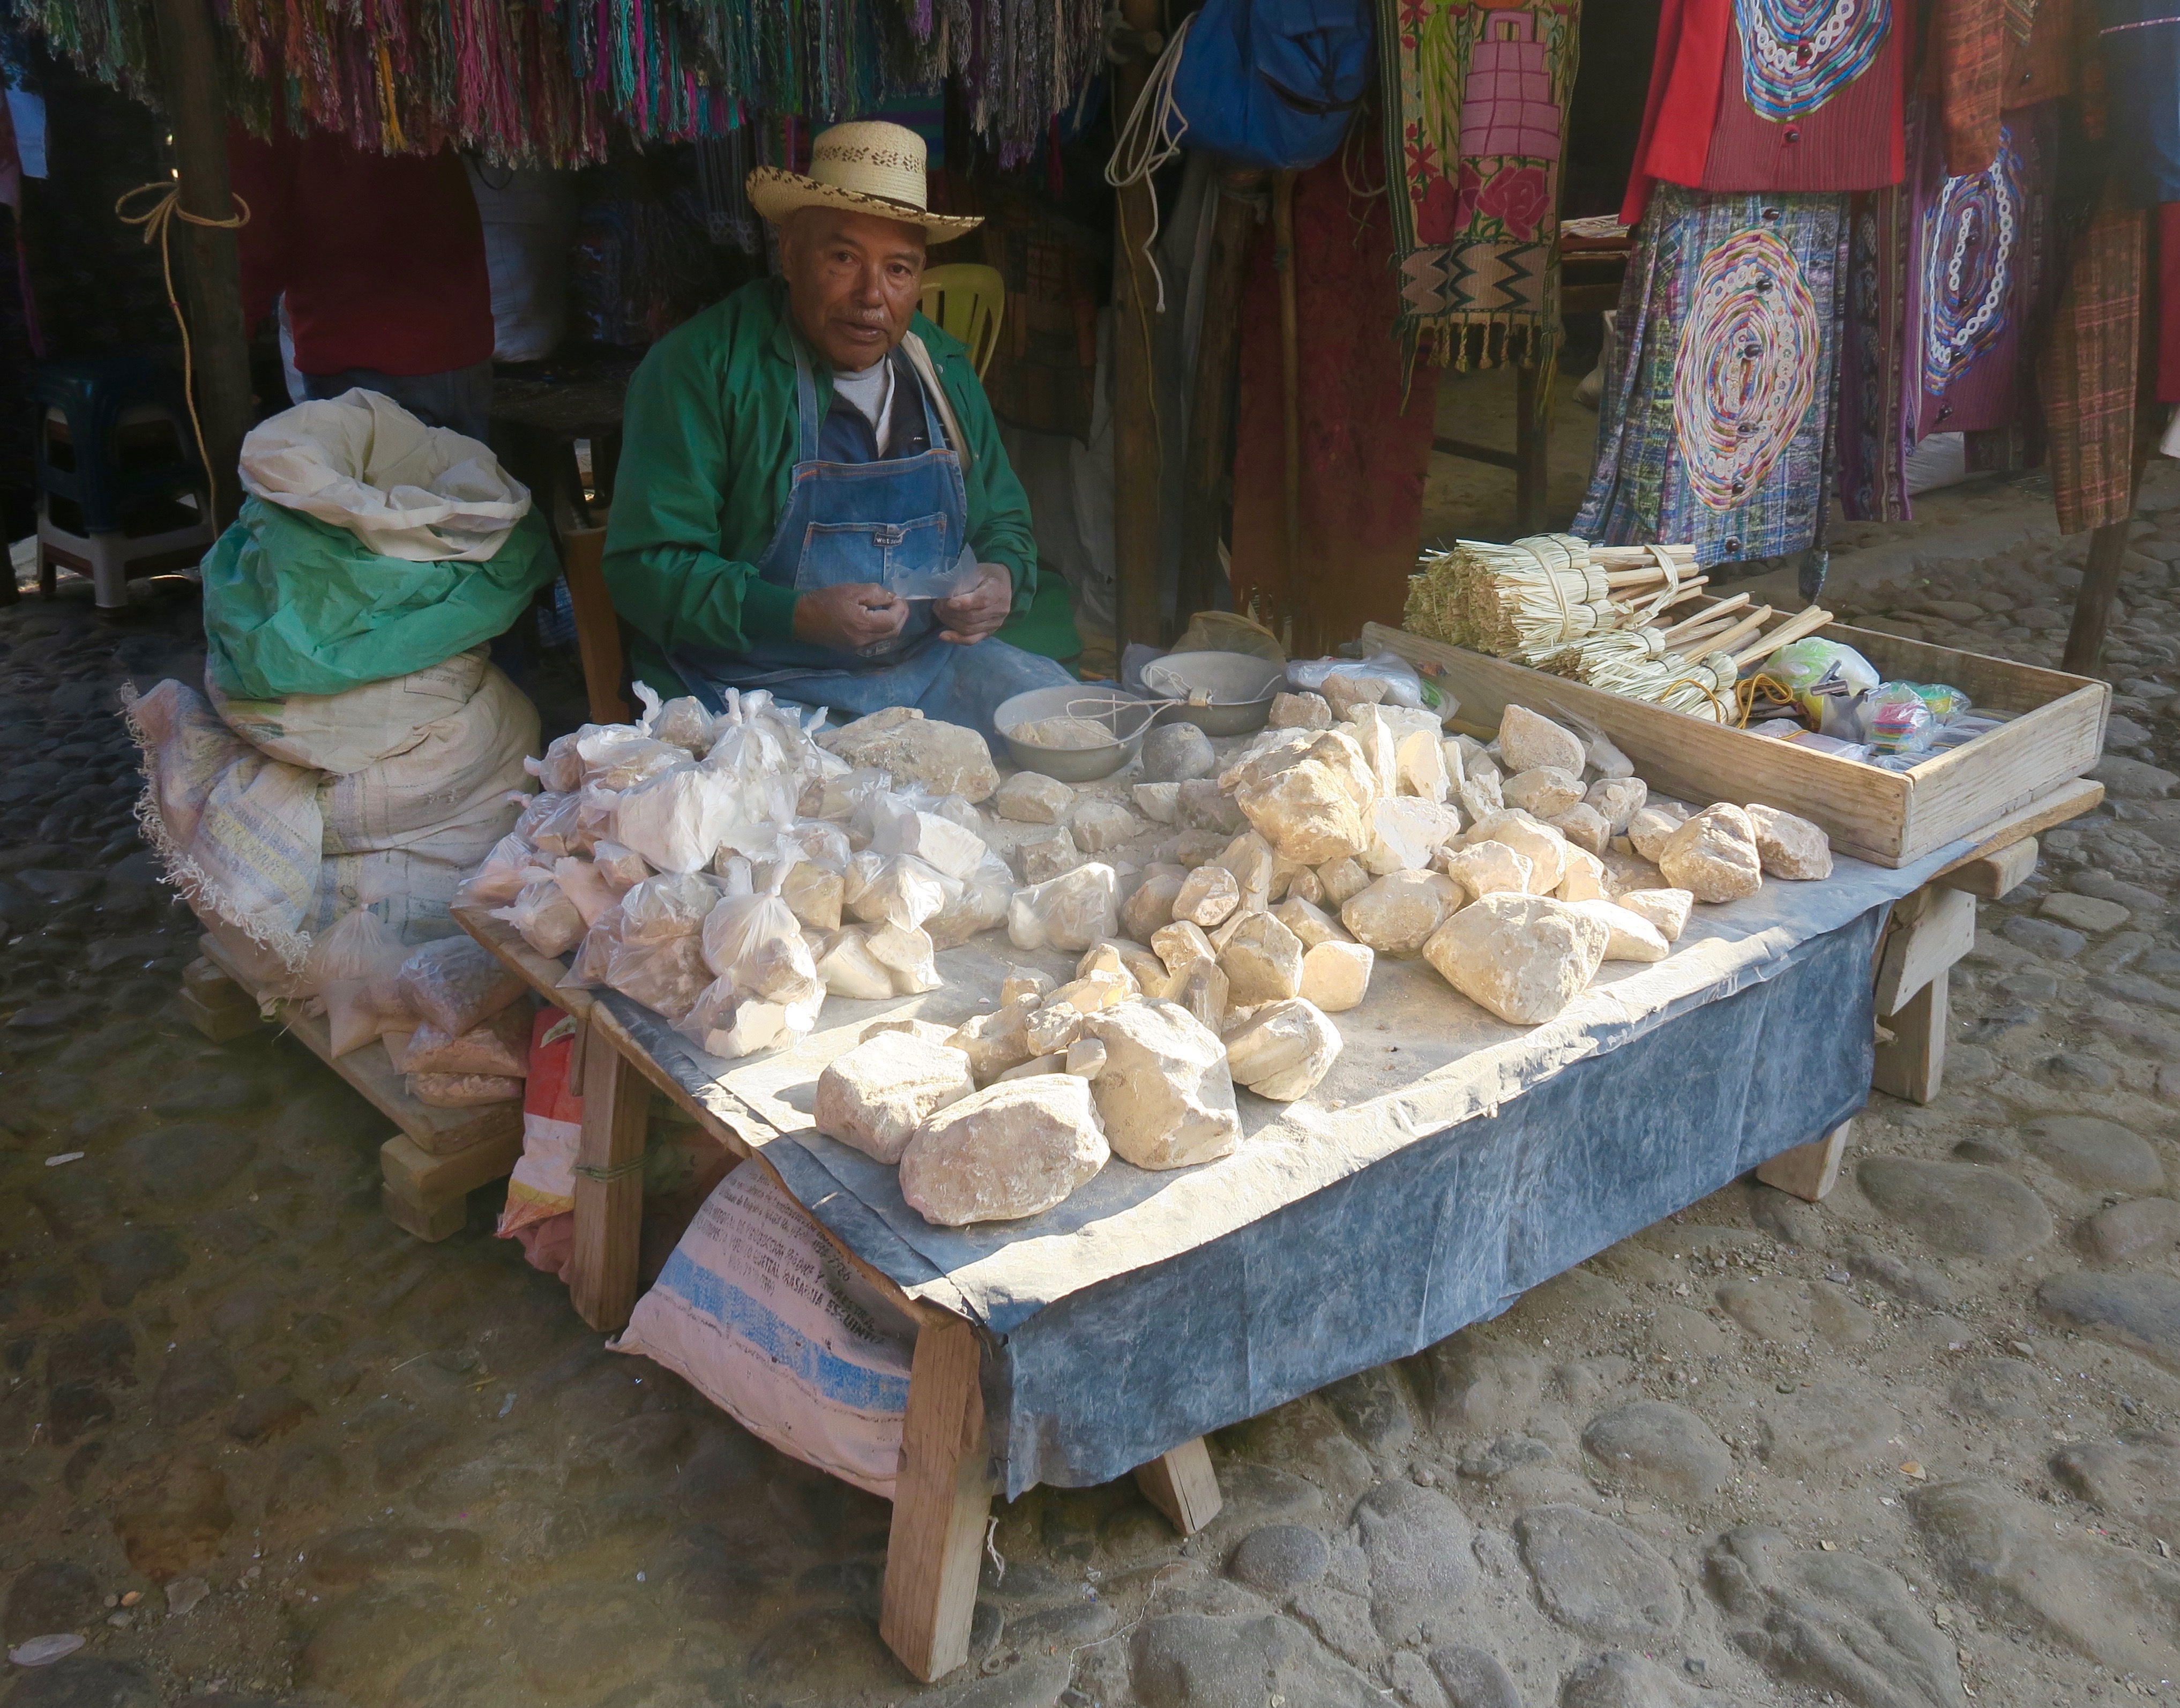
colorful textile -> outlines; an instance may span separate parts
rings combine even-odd
[[[2100,43],[2111,136],[2122,145],[2115,152],[2119,179],[2134,205],[2145,207],[2180,199],[2180,0],[2097,0]]]
[[[2180,402],[2180,201],[2163,203],[2158,210],[2158,323],[2160,344],[2156,388],[2157,401],[2166,403]]]
[[[1292,657],[1318,656],[1357,636],[1365,620],[1399,624],[1418,551],[1424,478],[1434,439],[1436,388],[1427,372],[1407,385],[1394,300],[1384,288],[1384,258],[1394,244],[1386,196],[1357,196],[1338,157],[1299,175],[1293,191],[1298,334],[1301,475],[1298,557],[1289,562],[1279,288],[1269,226],[1259,228],[1245,284],[1236,434],[1231,576],[1236,608],[1277,632]],[[1376,178],[1379,151],[1375,137],[1364,137],[1357,176]]]
[[[1551,350],[1558,333],[1557,201],[1565,114],[1577,68],[1578,8],[1573,0],[1379,0],[1384,88],[1399,92],[1386,106],[1386,152],[1404,162],[1401,185],[1392,198],[1395,251],[1400,263],[1401,328],[1411,350],[1434,338],[1437,357],[1462,367],[1539,360]]]
[[[2023,21],[2028,25],[2027,34],[2018,36],[2010,48],[2001,93],[2001,107],[2010,110],[2069,96],[2076,92],[2077,5],[2087,0],[2034,0],[2032,17],[2022,20],[2009,10],[2009,25],[2018,30]]]
[[[2139,354],[2141,299],[2144,280],[2146,217],[2134,210],[2104,210],[2095,215],[2078,240],[2051,338],[2038,367],[2050,430],[2050,463],[2061,532],[2073,533],[2123,521],[2132,514],[2134,484],[2133,447]]]
[[[1572,532],[1610,543],[1693,541],[1701,564],[1781,555],[1813,544],[1825,504],[1847,225],[1845,196],[1717,195],[1662,185],[1650,202],[1623,288],[1618,315],[1623,339],[1605,378],[1595,473]]]
[[[1622,215],[1631,224],[1639,219],[1654,182],[1718,191],[1819,191],[1866,190],[1898,182],[1904,169],[1902,111],[1909,39],[1908,0],[1665,0],[1649,96]]]
[[[2033,6],[2033,0],[1938,0],[1931,41],[1942,104],[1945,171],[1961,177],[1981,172],[1991,164],[1999,146],[1998,127],[2003,80],[2011,47],[2028,32],[2015,33],[2023,19],[2008,19],[2009,7]]]

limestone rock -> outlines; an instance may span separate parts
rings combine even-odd
[[[1702,1503],[1715,1498],[1732,1477],[1732,1456],[1708,1424],[1693,1413],[1665,1402],[1640,1401],[1609,1410],[1593,1419],[1583,1432],[1583,1446],[1605,1467],[1608,1474],[1635,1482],[1653,1492],[1684,1502]]]
[[[1865,1196],[1888,1217],[1913,1229],[1939,1252],[2004,1261],[2021,1255],[2049,1240],[2055,1231],[2049,1209],[2028,1186],[2001,1171],[1976,1165],[1881,1156],[1865,1159],[1857,1170],[1857,1181]]]
[[[1208,1162],[1232,1153],[1239,1141],[1240,1127],[1225,1048],[1219,1037],[1180,1005],[1161,1000],[1125,1003],[1086,1019],[1080,1036],[1102,1043],[1105,1061],[1089,1082],[1104,1132],[1113,1152],[1137,1167],[1159,1171]]]
[[[901,1034],[936,1045],[949,1045],[955,1028],[913,1017],[881,1019],[864,1027],[857,1035],[858,1044],[885,1034]]]
[[[1214,831],[1230,835],[1244,829],[1244,815],[1240,807],[1210,779],[1199,777],[1181,782],[1177,794],[1176,823],[1184,827]]]
[[[1428,873],[1402,870],[1379,879],[1349,900],[1341,908],[1340,922],[1358,942],[1382,954],[1414,955],[1442,923],[1445,913],[1445,899]]]
[[[1734,1624],[1736,1645],[1777,1677],[1836,1694],[1863,1708],[1965,1708],[1955,1649],[1905,1583],[1888,1569],[1854,1554],[1798,1548],[1785,1534],[1766,1526],[1745,1526],[1729,1531],[1709,1550],[1707,1564],[1713,1590]]]
[[[1093,862],[1035,886],[1017,890],[1010,901],[1007,923],[1010,939],[1015,947],[1030,953],[1046,947],[1076,954],[1101,939],[1113,937],[1118,933],[1117,876],[1110,866]]]
[[[1208,776],[1217,762],[1209,740],[1197,725],[1183,721],[1157,725],[1145,736],[1141,752],[1143,777],[1152,782],[1181,782]]]
[[[981,835],[936,813],[912,810],[896,813],[879,824],[872,845],[881,853],[915,857],[955,880],[966,879],[984,860],[989,850]]]
[[[2089,1116],[2049,1116],[2029,1121],[2023,1134],[2028,1149],[2061,1175],[2078,1185],[2095,1190],[2114,1189],[2138,1194],[2159,1193],[2166,1184],[2165,1170],[2156,1150],[2138,1134],[2115,1122]]]
[[[1333,719],[1330,706],[1322,696],[1311,691],[1281,692],[1274,696],[1269,714],[1269,726],[1275,729],[1323,730],[1329,727]]]
[[[1201,928],[1188,921],[1175,920],[1153,935],[1150,946],[1167,967],[1170,977],[1178,978],[1185,974],[1191,967],[1200,962],[1216,964],[1217,953]]]
[[[1313,759],[1302,762],[1279,772],[1261,785],[1243,785],[1235,801],[1247,818],[1282,857],[1313,866],[1357,857],[1369,846],[1371,837],[1353,796],[1332,769]]]
[[[818,1082],[812,1121],[819,1131],[884,1163],[897,1164],[913,1132],[926,1117],[973,1092],[971,1058],[963,1051],[929,1042],[903,1031],[878,1033],[850,1049],[826,1066]]]
[[[1555,766],[1578,778],[1586,765],[1586,755],[1580,740],[1567,730],[1521,705],[1509,705],[1503,714],[1495,745],[1509,773],[1517,774],[1540,766]]]
[[[1636,813],[1643,808],[1648,797],[1648,785],[1638,777],[1606,775],[1590,785],[1584,797],[1587,803],[1604,817],[1613,836],[1626,834]]]
[[[2180,1373],[2180,1280],[2164,1273],[2080,1273],[2050,1277],[2038,1288],[2038,1303],[2049,1314],[2084,1333],[2144,1354],[2170,1370]]]
[[[1698,901],[1721,904],[1753,895],[1762,885],[1763,868],[1753,829],[1747,813],[1738,807],[1720,803],[1696,814],[1671,835],[1656,857],[1660,870],[1671,885],[1687,890]]]
[[[1161,996],[1170,975],[1157,956],[1138,943],[1122,939],[1107,939],[1093,945],[1077,963],[1076,974],[1078,980],[1099,972],[1119,977],[1143,995]]]
[[[1316,873],[1323,889],[1323,905],[1337,909],[1372,882],[1371,874],[1353,857],[1345,857],[1315,866]]]
[[[1462,886],[1469,901],[1497,893],[1528,894],[1533,868],[1529,859],[1506,843],[1486,839],[1444,855],[1439,862],[1440,869]]]
[[[1560,884],[1552,893],[1557,900],[1571,902],[1611,900],[1600,858],[1587,849],[1570,844],[1565,851],[1565,870]]]
[[[1646,805],[1633,814],[1625,832],[1636,853],[1644,860],[1657,863],[1668,840],[1684,821],[1654,802]]]
[[[918,1127],[901,1155],[899,1180],[905,1201],[930,1222],[951,1226],[1031,1216],[1056,1205],[1099,1171],[1110,1155],[1087,1083],[1065,1073],[1045,1073],[993,1085],[943,1108]]]
[[[987,1084],[1032,1056],[1026,1035],[1027,1022],[1035,1009],[1035,1000],[1019,999],[1009,1000],[995,1011],[974,1016],[958,1028],[947,1041],[949,1047],[966,1055],[972,1074],[978,1084]]]
[[[1132,785],[1131,792],[1136,809],[1148,818],[1159,824],[1170,824],[1177,822],[1179,784],[1171,782],[1159,783],[1141,783]]]
[[[1347,727],[1338,726],[1314,735],[1302,751],[1303,758],[1328,767],[1361,813],[1367,815],[1369,807],[1384,791],[1379,786],[1378,775],[1357,736]]]
[[[2165,1679],[2180,1672],[2180,1645],[2172,1639],[2180,1605],[2180,1573],[2153,1556],[2080,1535],[2055,1533],[2048,1510],[1988,1485],[1954,1481],[1916,1490],[1909,1497],[1909,1508],[1929,1551],[1958,1591],[1996,1621],[2027,1626],[2116,1672]]]
[[[1610,845],[1599,858],[1605,867],[1607,887],[1611,899],[1620,900],[1629,892],[1667,888],[1660,870],[1650,862],[1632,852],[1624,837]]]
[[[983,737],[972,729],[928,719],[913,708],[894,707],[856,720],[820,739],[820,744],[853,767],[890,772],[897,783],[920,782],[937,795],[959,794],[972,804],[988,798],[999,786],[999,775]]]
[[[1568,904],[1587,916],[1605,923],[1611,934],[1604,957],[1605,961],[1658,961],[1668,957],[1671,948],[1664,936],[1649,920],[1633,911],[1605,901],[1588,901]]]
[[[1401,792],[1437,803],[1445,802],[1452,788],[1440,737],[1435,728],[1429,730],[1411,730],[1401,737],[1396,750],[1397,783]]]
[[[1457,1506],[1442,1495],[1404,1479],[1384,1483],[1361,1497],[1352,1518],[1368,1568],[1372,1617],[1380,1636],[1396,1645],[1415,1639],[1451,1612],[1467,1593],[1475,1575],[1470,1556],[1474,1531]]]
[[[1171,908],[1174,919],[1191,922],[1207,930],[1219,925],[1234,913],[1241,901],[1240,889],[1232,873],[1217,863],[1205,863],[1190,872],[1176,894]]]
[[[1303,956],[1299,994],[1328,1014],[1346,1011],[1358,1006],[1367,994],[1374,959],[1372,949],[1362,944],[1327,939],[1309,948]]]
[[[1574,847],[1594,857],[1600,855],[1610,841],[1610,830],[1605,818],[1585,802],[1578,802],[1561,813],[1548,817],[1545,822],[1559,831]]]
[[[867,932],[861,927],[843,928],[831,934],[815,961],[816,974],[829,994],[857,1000],[883,1000],[894,994],[890,971],[870,954]]]
[[[1387,686],[1381,678],[1335,672],[1325,678],[1321,689],[1336,719],[1350,719],[1359,707],[1382,703]]]
[[[1269,913],[1255,913],[1243,918],[1220,952],[1219,965],[1228,976],[1231,1003],[1239,1006],[1277,1001],[1296,995],[1300,989],[1304,949],[1294,933]]]
[[[1076,868],[1082,862],[1081,852],[1065,825],[1057,825],[1043,834],[1025,839],[1016,846],[1016,868],[1024,884],[1040,884]]]
[[[1050,974],[1036,968],[1010,966],[1003,979],[999,1000],[1003,1005],[1026,1002],[1033,1008],[1051,994],[1057,982]]]
[[[1324,1077],[1340,1052],[1343,1043],[1336,1026],[1313,1004],[1306,1000],[1293,999],[1266,1004],[1225,1040],[1232,1080],[1271,1101],[1292,1101],[1307,1095]]]
[[[1594,978],[1611,938],[1607,926],[1566,904],[1543,897],[1500,894],[1484,896],[1445,921],[1424,945],[1424,956],[1455,989],[1510,1024],[1535,1024],[1555,1017]]]
[[[1686,1614],[1686,1598],[1670,1562],[1638,1536],[1599,1515],[1571,1505],[1546,1505],[1524,1512],[1514,1523],[1514,1535],[1544,1609],[1555,1622],[1582,1634],[1599,1639],[1643,1642],[1660,1639],[1678,1628]]]
[[[1001,818],[1026,824],[1055,824],[1062,822],[1074,802],[1075,792],[1065,782],[1032,771],[1021,771],[1008,778],[998,789],[993,801],[993,810]]]
[[[1533,868],[1529,883],[1531,894],[1549,895],[1564,879],[1567,843],[1562,834],[1519,809],[1509,808],[1478,820],[1467,833],[1461,846],[1465,847],[1485,840],[1500,840],[1528,859]]]
[[[812,931],[831,932],[840,928],[845,882],[841,875],[809,861],[797,860],[782,877],[780,894],[799,924]]]
[[[1173,920],[1173,906],[1191,874],[1186,868],[1156,864],[1147,870],[1122,906],[1120,917],[1128,936],[1139,942],[1148,943],[1155,933]]]
[[[1296,869],[1291,862],[1280,862],[1269,845],[1259,834],[1251,829],[1236,836],[1219,855],[1215,863],[1232,874],[1239,893],[1237,911],[1247,912],[1263,911],[1269,904],[1274,886],[1274,873],[1283,865],[1290,871]]]
[[[1424,868],[1444,844],[1458,833],[1458,816],[1440,805],[1414,796],[1390,796],[1374,802],[1368,816],[1371,841],[1360,857],[1364,868],[1374,875]]]
[[[1517,771],[1506,779],[1501,786],[1501,796],[1506,807],[1526,811],[1542,821],[1553,818],[1583,801],[1584,793],[1578,773],[1554,765],[1541,765],[1530,769]]]
[[[1291,895],[1271,910],[1273,914],[1294,934],[1307,951],[1326,941],[1349,942],[1354,940],[1343,926],[1309,901]]]
[[[1078,848],[1092,853],[1103,852],[1126,844],[1147,829],[1146,823],[1124,807],[1111,802],[1092,800],[1076,806],[1069,821],[1070,830]]]
[[[1275,728],[1259,732],[1239,754],[1233,757],[1215,780],[1222,791],[1230,793],[1267,782],[1274,774],[1306,758],[1318,734],[1307,729]]]
[[[1676,888],[1621,891],[1616,897],[1617,906],[1647,920],[1669,945],[1676,942],[1684,929],[1694,900],[1691,893]]]
[[[1230,1006],[1228,978],[1214,961],[1193,961],[1179,977],[1170,978],[1165,998],[1182,1007],[1208,1029],[1224,1035]]]
[[[1781,879],[1820,879],[1830,877],[1833,868],[1830,844],[1825,832],[1813,822],[1776,807],[1753,803],[1744,810],[1753,830],[1764,873]]]

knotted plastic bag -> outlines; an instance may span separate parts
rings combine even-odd
[[[951,895],[959,893],[960,884],[914,856],[884,855],[867,850],[851,861],[844,884],[844,903],[853,917],[869,924],[894,924],[906,928],[918,928],[945,906]]]
[[[537,953],[556,958],[571,950],[582,938],[586,928],[584,915],[551,874],[540,874],[526,884],[510,906],[493,911],[491,917],[509,923]],[[561,865],[578,863],[563,859]]]
[[[638,726],[644,734],[656,740],[679,747],[693,757],[701,757],[707,752],[713,740],[714,719],[695,697],[681,697],[662,703],[656,691],[640,681],[632,688],[645,710]]]
[[[617,896],[652,874],[650,864],[639,854],[616,840],[602,840],[594,846],[592,857],[595,868]]]
[[[685,761],[625,791],[619,797],[614,840],[637,853],[660,872],[697,873],[707,865],[740,816],[731,780],[696,763]]]
[[[412,1014],[452,1036],[465,1033],[514,1002],[523,993],[523,981],[475,939],[465,935],[439,939],[412,952],[395,976],[399,996]]]
[[[536,851],[521,836],[511,833],[500,840],[456,892],[455,906],[501,906],[513,901],[530,877],[531,871],[539,860]]]
[[[592,862],[575,857],[565,857],[553,863],[553,874],[560,889],[581,915],[586,930],[619,903],[619,895]]]

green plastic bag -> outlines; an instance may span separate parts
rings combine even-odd
[[[371,553],[350,532],[251,497],[202,562],[203,615],[211,675],[223,693],[244,699],[272,699],[294,694],[330,695],[429,668],[508,630],[534,592],[559,570],[542,518],[534,509],[520,521],[494,557],[484,562],[411,561]]]

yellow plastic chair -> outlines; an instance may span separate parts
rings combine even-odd
[[[928,268],[924,273],[920,306],[925,317],[967,347],[977,373],[981,377],[996,349],[1005,310],[1005,289],[1003,275],[994,267],[976,263],[949,263]]]

